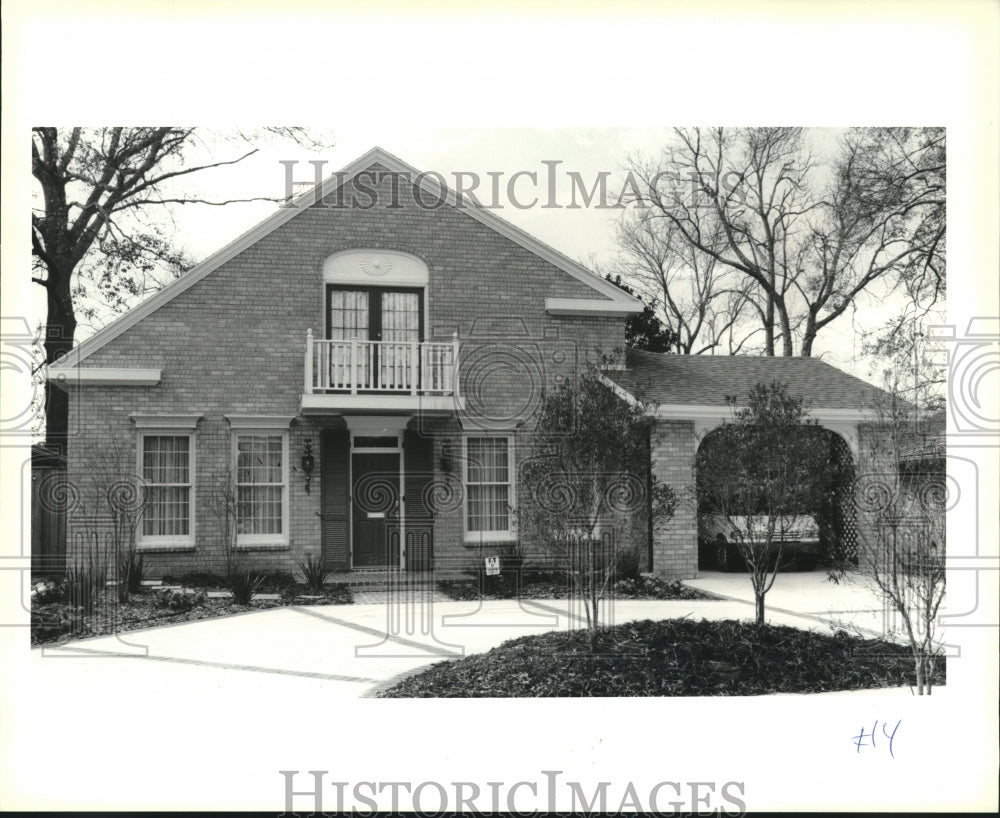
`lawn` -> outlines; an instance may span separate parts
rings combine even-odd
[[[478,697],[693,696],[758,695],[774,693],[804,693],[903,686],[914,683],[913,662],[906,648],[882,641],[853,638],[842,631],[829,635],[787,627],[728,620],[718,621],[680,619],[659,621],[646,620],[623,624],[602,631],[593,651],[588,631],[559,631],[511,640],[484,654],[438,663],[377,694],[381,697]],[[940,660],[934,684],[944,683],[945,664]]]

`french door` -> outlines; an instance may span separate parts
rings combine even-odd
[[[353,385],[345,382],[355,380],[354,387],[364,389],[409,390],[413,374],[411,364],[414,346],[423,340],[423,290],[415,288],[388,288],[329,285],[327,292],[327,315],[326,338],[334,342],[355,342],[334,345],[337,352],[331,356],[331,384],[342,386]],[[348,362],[343,359],[349,350],[354,357]]]

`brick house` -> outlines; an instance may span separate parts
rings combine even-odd
[[[487,210],[442,190],[427,176],[377,147],[261,223],[76,348],[48,371],[48,378],[71,393],[68,475],[81,497],[89,494],[94,453],[119,448],[148,491],[137,543],[153,576],[223,569],[228,507],[235,513],[236,547],[254,565],[291,572],[307,556],[320,557],[333,569],[467,567],[484,552],[516,541],[517,453],[545,387],[593,366],[606,354],[615,362],[602,377],[625,400],[644,382],[660,403],[661,438],[652,453],[652,470],[679,491],[693,486],[693,459],[699,435],[728,415],[723,395],[746,393],[754,381],[780,379],[814,399],[814,416],[842,435],[854,452],[866,384],[814,359],[716,358],[622,353],[625,319],[642,305],[621,290]],[[648,568],[665,575],[690,577],[698,570],[694,509],[682,508],[666,528],[653,534]],[[102,527],[98,505],[80,502],[68,512],[68,551],[72,563]]]

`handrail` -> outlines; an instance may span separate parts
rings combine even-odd
[[[337,392],[356,394],[360,392],[381,392],[435,395],[457,395],[459,342],[457,333],[447,342],[340,340],[314,339],[311,328],[306,335],[304,386],[307,394]]]

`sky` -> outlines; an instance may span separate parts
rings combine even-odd
[[[336,127],[322,129],[332,148],[312,152],[288,140],[262,139],[257,153],[235,165],[202,172],[182,181],[185,191],[217,201],[261,196],[284,197],[288,172],[283,162],[296,162],[291,172],[296,194],[308,188],[316,175],[311,161],[321,161],[323,176],[329,175],[378,145],[421,171],[440,173],[449,185],[464,184],[469,191],[478,179],[474,193],[484,205],[500,204],[494,212],[583,265],[608,270],[619,255],[615,234],[623,211],[615,206],[630,156],[657,157],[670,137],[669,127],[496,127],[492,128]],[[175,244],[198,262],[267,216],[277,206],[271,202],[251,202],[218,207],[195,204],[173,207],[167,228]],[[899,300],[882,300],[878,287],[858,301],[857,312],[845,315],[821,334],[814,355],[869,381],[877,377],[872,360],[862,357],[857,329],[878,325]],[[841,129],[810,128],[806,131],[817,160],[822,163],[835,149]],[[208,132],[205,139],[210,162],[238,156],[245,148]],[[589,191],[604,174],[607,180],[608,199],[586,202],[574,188],[571,174],[576,174]],[[90,327],[80,327],[80,341],[93,331]],[[495,195],[492,180],[500,181]],[[35,299],[39,309],[43,309],[41,298]]]

